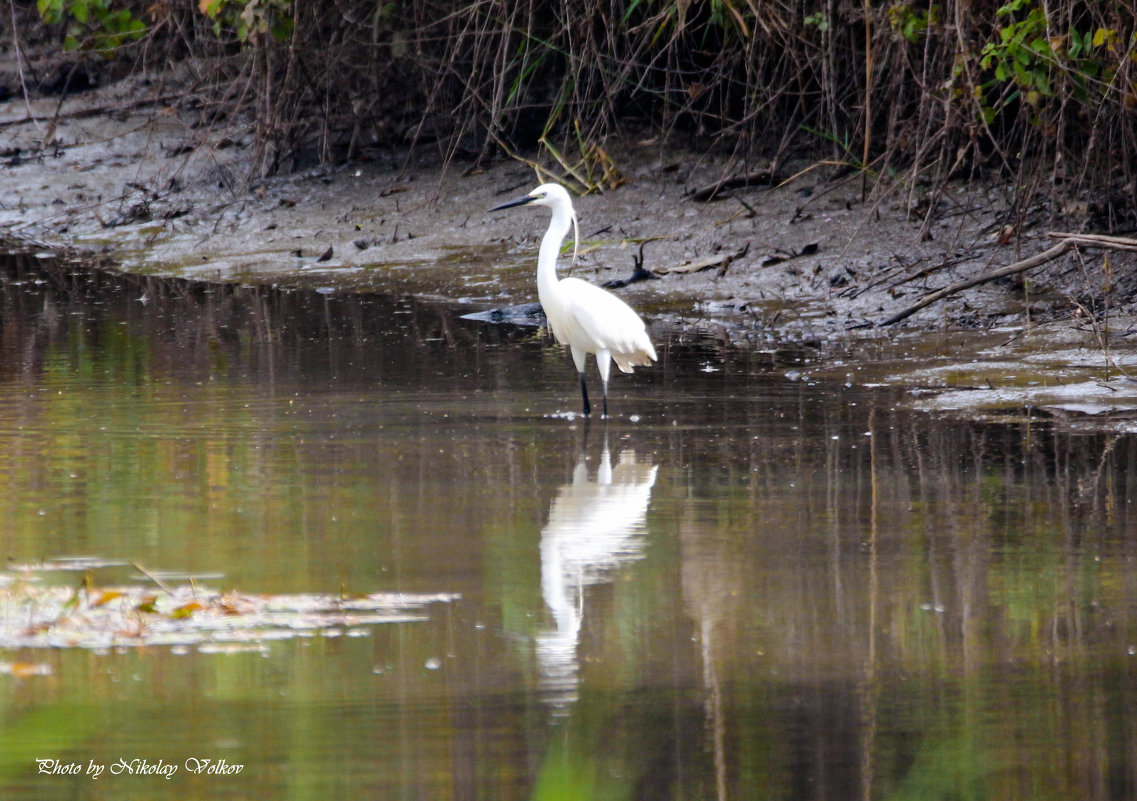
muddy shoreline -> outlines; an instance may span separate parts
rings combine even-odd
[[[252,134],[238,122],[201,129],[192,116],[162,102],[143,102],[159,91],[138,77],[67,98],[0,103],[5,169],[0,171],[0,236],[7,249],[43,249],[133,273],[213,281],[316,288],[325,293],[363,291],[449,300],[476,311],[535,301],[533,269],[546,215],[532,210],[489,213],[501,201],[524,193],[539,181],[533,168],[510,158],[478,165],[444,161],[430,150],[377,153],[374,160],[248,181]],[[878,324],[928,293],[1042,251],[1054,244],[1041,224],[1016,236],[1007,227],[1008,193],[1000,186],[950,185],[925,225],[927,191],[916,188],[875,189],[829,165],[788,165],[777,172],[798,176],[778,183],[729,189],[712,201],[697,200],[692,191],[743,170],[722,157],[668,149],[652,139],[607,143],[626,183],[576,200],[583,245],[573,274],[597,283],[630,277],[637,250],[658,277],[616,290],[641,311],[656,333],[709,333],[733,344],[766,346],[777,342],[873,343],[868,352],[917,332],[996,332],[992,335],[959,338],[980,362],[993,339],[1011,342],[1031,338],[1053,352],[1077,352],[1077,363],[1118,376],[1134,321],[1125,295],[1135,253],[1115,254],[1105,275],[1097,254],[1070,253],[1020,278],[987,283],[952,295],[889,327]],[[1105,320],[1114,337],[1105,349],[1093,302],[1105,286],[1116,299]]]
[[[433,295],[477,304],[522,303],[535,298],[531,268],[545,219],[534,213],[489,214],[489,208],[536,185],[539,176],[529,166],[508,158],[483,165],[451,162],[428,150],[381,153],[375,160],[249,181],[252,133],[238,123],[201,130],[192,116],[160,102],[120,113],[114,109],[160,90],[140,78],[68,98],[31,101],[32,123],[22,99],[0,104],[0,124],[7,137],[0,232],[10,245],[26,242],[110,259],[126,271],[226,281],[261,282]],[[631,275],[635,250],[643,243],[646,267],[663,277],[623,290],[647,311],[681,326],[710,321],[729,328],[831,334],[879,322],[926,291],[1030,253],[1042,233],[999,245],[1007,204],[998,188],[951,187],[925,228],[920,190],[867,190],[863,180],[830,165],[788,165],[777,170],[778,184],[727,189],[711,202],[694,199],[693,192],[743,169],[712,155],[670,150],[651,140],[607,143],[627,182],[616,188],[576,200],[583,241],[577,274],[599,283]],[[1013,288],[987,287],[916,316],[905,327],[956,325],[977,327],[1021,313],[1025,297]]]

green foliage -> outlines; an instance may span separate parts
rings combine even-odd
[[[1036,106],[1040,98],[1052,95],[1051,71],[1056,63],[1056,56],[1047,35],[1047,22],[1044,12],[1039,7],[1030,7],[1023,18],[1009,20],[999,31],[999,42],[987,42],[981,52],[981,66],[985,69],[994,69],[994,81],[999,85],[1013,80],[1015,85],[1026,92],[1026,102]],[[996,11],[999,17],[1015,17],[1027,6],[1027,0],[1013,0]],[[998,109],[990,108],[990,116]]]
[[[37,0],[37,8],[44,22],[50,25],[67,24],[64,45],[65,50],[91,50],[109,56],[113,55],[122,44],[142,38],[146,31],[146,25],[132,14],[129,8],[122,7],[113,0]]]
[[[1012,0],[997,11],[997,17],[1008,19],[998,30],[998,41],[988,41],[982,49],[980,63],[983,69],[992,71],[992,77],[981,88],[985,96],[991,90],[1002,90],[1008,83],[1014,86],[1013,91],[1001,93],[1000,99],[992,103],[982,102],[984,117],[990,122],[1000,110],[1016,100],[1021,100],[1033,108],[1055,95],[1055,82],[1061,78],[1068,81],[1075,99],[1084,102],[1089,98],[1089,87],[1102,73],[1102,63],[1093,53],[1105,46],[1112,51],[1118,39],[1116,30],[1099,27],[1092,33],[1070,29],[1067,37],[1053,37],[1043,9],[1029,4],[1029,0]]]
[[[909,43],[914,44],[927,35],[929,30],[939,24],[940,9],[939,5],[933,5],[927,9],[917,9],[906,3],[895,3],[888,8],[888,15],[891,29],[895,34]]]
[[[199,0],[199,11],[212,20],[215,33],[220,35],[225,31],[232,31],[243,44],[268,34],[277,42],[285,42],[292,36],[293,20],[290,10],[291,0]]]
[[[1053,162],[1066,170],[1090,156],[1079,181],[1114,180],[1117,164],[1136,164],[1137,34],[1130,0],[1061,4],[1030,0],[1001,0],[996,13],[973,13],[954,0],[892,0],[876,3],[763,4],[752,0],[613,0],[607,3],[471,3],[464,0],[300,4],[284,0],[200,0],[189,8],[199,24],[186,26],[167,0],[36,0],[45,21],[64,26],[67,47],[109,51],[141,33],[151,14],[155,44],[188,34],[188,54],[211,57],[220,44],[244,43],[250,55],[287,40],[288,56],[256,61],[262,77],[242,97],[258,122],[258,169],[277,170],[317,136],[315,119],[322,119],[320,158],[363,145],[357,132],[371,130],[381,139],[442,137],[452,145],[477,141],[518,153],[543,146],[557,162],[583,139],[597,159],[585,158],[598,175],[607,170],[601,151],[591,149],[633,117],[656,133],[712,137],[714,146],[740,147],[751,157],[789,146],[803,132],[814,137],[815,155],[835,145],[845,161],[871,163],[879,176],[904,163],[912,176],[924,170],[959,169],[995,150],[1009,169],[1021,154],[1064,151],[1070,158]]]
[[[830,27],[828,16],[822,11],[818,11],[804,17],[803,21],[806,26],[814,27],[822,32],[828,31]]]

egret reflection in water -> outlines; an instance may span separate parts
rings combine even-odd
[[[556,710],[562,710],[577,698],[578,670],[577,650],[584,609],[584,588],[612,580],[614,573],[625,564],[642,558],[645,546],[647,510],[658,467],[649,460],[638,458],[631,448],[621,452],[614,469],[606,437],[595,479],[589,480],[587,458],[582,454],[574,470],[572,482],[561,487],[553,501],[540,545],[542,595],[553,616],[554,627],[537,635],[537,656],[541,671],[540,686],[543,698]]]

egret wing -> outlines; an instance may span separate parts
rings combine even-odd
[[[650,364],[656,355],[641,318],[628,304],[610,292],[579,279],[567,278],[560,282],[563,300],[562,311],[563,335],[557,334],[559,340],[592,353],[602,349],[609,349],[620,370],[630,373],[632,366]]]

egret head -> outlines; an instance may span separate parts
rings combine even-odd
[[[564,187],[555,183],[546,183],[539,186],[526,195],[511,201],[496,206],[490,210],[495,211],[525,205],[536,205],[552,207],[554,218],[559,214],[567,213],[572,223],[574,234],[574,248],[573,263],[575,263],[579,249],[579,231],[577,219],[570,195]]]

